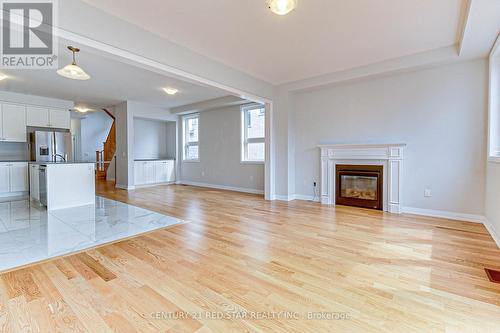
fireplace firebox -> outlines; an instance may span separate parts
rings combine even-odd
[[[336,204],[341,205],[369,208],[379,210],[383,210],[383,166],[373,165],[336,165]]]

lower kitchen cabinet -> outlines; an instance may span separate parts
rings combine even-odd
[[[28,192],[28,162],[9,162],[7,163],[0,163],[0,195],[3,196],[15,195],[21,192]]]
[[[29,168],[30,186],[30,198],[36,201],[40,201],[39,180],[39,165],[35,164],[31,164]]]
[[[175,160],[156,160],[154,161],[135,161],[134,166],[135,185],[139,186],[142,185],[158,184],[165,183],[170,183],[175,181]]]

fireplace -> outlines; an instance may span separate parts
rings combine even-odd
[[[383,166],[375,165],[348,165],[336,164],[336,204],[343,205],[383,210]]]

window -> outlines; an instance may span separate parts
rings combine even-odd
[[[262,105],[251,105],[242,107],[242,162],[264,162],[265,158],[265,107]]]
[[[183,159],[186,161],[199,161],[199,134],[198,136],[199,128],[199,115],[190,115],[184,117],[183,122],[184,144],[184,150]]]

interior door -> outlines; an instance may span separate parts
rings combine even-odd
[[[25,106],[18,105],[12,104],[3,104],[2,107],[3,137],[5,141],[16,142],[27,142],[26,117],[26,110]]]
[[[9,163],[0,163],[0,193],[6,193],[10,192],[10,185],[9,172],[10,168]]]
[[[28,191],[28,163],[12,163],[10,167],[10,192],[24,192]]]

